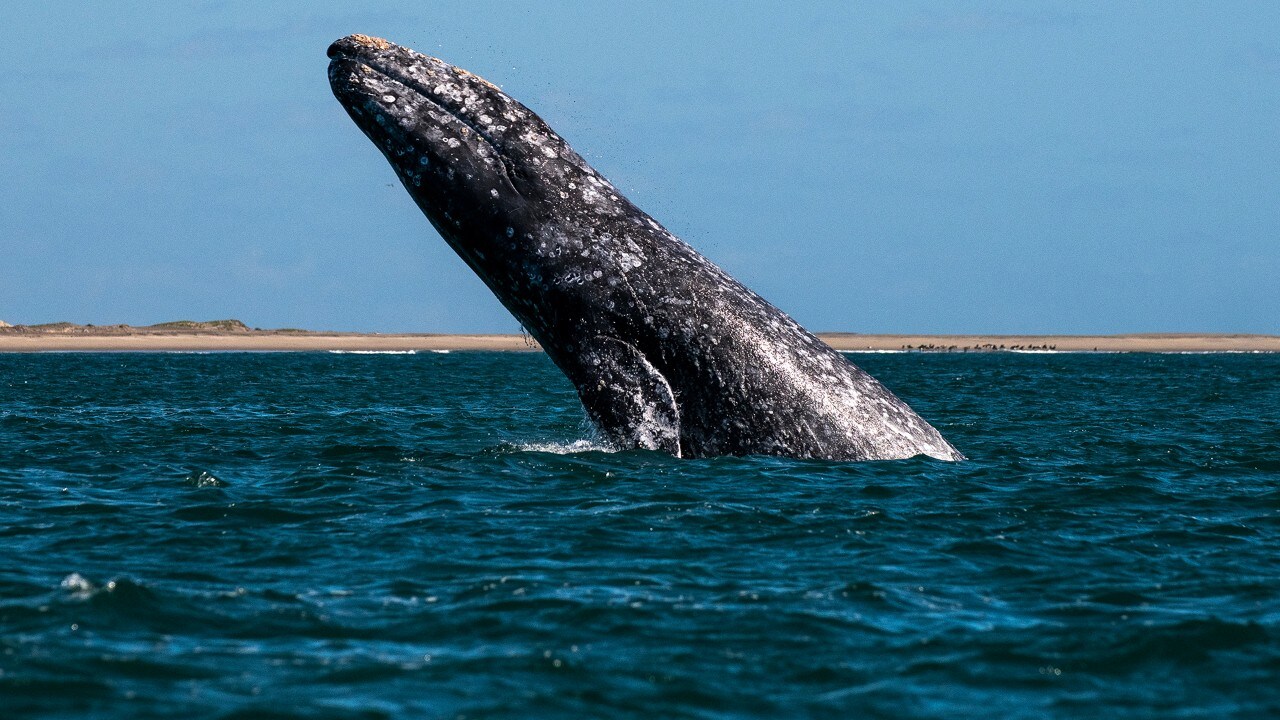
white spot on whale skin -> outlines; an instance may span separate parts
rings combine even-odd
[[[491,196],[495,198],[499,197],[499,193],[497,189],[491,189],[490,192]],[[510,233],[508,233],[508,236],[510,236]]]
[[[460,141],[455,138],[448,138],[445,143],[451,148],[456,148],[460,146]]]
[[[543,153],[549,158],[556,158],[557,154],[555,150],[544,146],[541,148]]]
[[[382,96],[382,100],[388,103],[392,103],[396,102],[397,98],[395,95],[390,94],[386,94]]]

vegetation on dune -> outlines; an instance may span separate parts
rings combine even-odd
[[[125,324],[98,326],[91,324],[79,324],[65,321],[30,325],[0,323],[0,330],[18,333],[54,334],[109,334],[113,335],[136,333],[140,334],[155,333],[208,333],[212,334],[227,333],[246,333],[252,331],[244,322],[234,319],[203,321],[182,320],[145,326],[133,326]]]
[[[234,319],[224,319],[226,320],[202,321],[183,320],[161,323],[147,326],[148,329],[159,330],[193,330],[198,331],[203,330],[240,332],[249,330],[248,326],[241,321]]]
[[[64,321],[60,322],[56,322],[27,326],[31,329],[43,331],[52,331],[69,330],[78,327],[76,324],[69,322]]]

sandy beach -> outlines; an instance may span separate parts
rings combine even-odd
[[[1078,352],[1280,352],[1280,335],[1239,334],[1155,333],[1104,335],[865,335],[846,333],[819,333],[820,337],[835,349],[853,351],[913,350],[962,352],[1001,351],[1028,352],[1043,351]]]
[[[0,352],[265,351],[540,351],[540,347],[528,337],[516,334],[386,334],[252,329],[237,321],[218,321],[205,323],[181,322],[141,327],[122,325],[96,326],[62,323],[40,326],[0,326]],[[1174,333],[1103,335],[937,335],[820,333],[820,337],[835,349],[845,351],[1005,352],[1280,352],[1280,335]]]

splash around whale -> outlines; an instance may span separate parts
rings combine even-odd
[[[586,412],[604,436],[617,446],[661,450],[683,457],[760,454],[841,460],[895,459],[923,455],[950,461],[964,458],[938,432],[885,387],[658,224],[594,170],[536,114],[487,81],[460,68],[378,38],[352,34],[329,47],[329,78],[334,94],[358,126],[381,151],[430,223],[543,347],[576,388]]]

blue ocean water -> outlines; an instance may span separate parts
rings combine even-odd
[[[901,395],[972,459],[955,465],[926,459],[861,464],[750,458],[683,461],[652,452],[609,452],[591,440],[571,386],[541,354],[98,354],[0,355],[0,715],[7,717],[197,718],[720,717],[1267,717],[1280,713],[1280,359],[1269,355],[853,355],[853,359]]]

